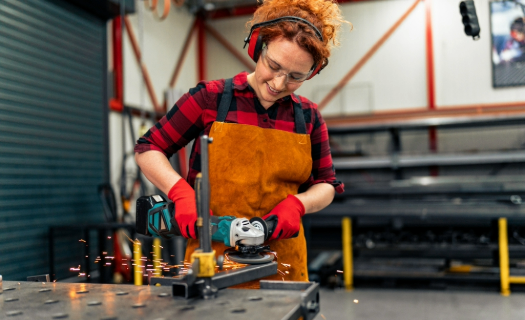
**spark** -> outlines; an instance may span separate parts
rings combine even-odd
[[[320,314],[321,317],[325,320],[326,320],[325,316],[322,314]]]
[[[79,273],[79,277],[82,277],[87,275],[84,273]]]
[[[79,242],[83,242],[86,243],[86,240],[80,239]]]
[[[107,255],[107,252],[104,252],[101,254],[106,255]]]
[[[290,264],[281,263],[282,265],[286,267],[290,267],[292,265]]]
[[[343,273],[343,271],[341,270],[337,270],[337,273]]]
[[[58,281],[56,280],[56,279],[52,281],[54,282]]]
[[[110,256],[106,256],[105,259],[112,259],[113,261],[114,257]]]
[[[358,303],[360,302],[356,299],[354,299],[353,302],[357,304]]]
[[[106,237],[109,239],[111,239],[111,236]]]
[[[70,271],[80,271],[80,264],[77,268],[73,267],[70,268]]]

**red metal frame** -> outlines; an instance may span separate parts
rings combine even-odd
[[[245,6],[232,8],[218,9],[207,13],[207,18],[212,19],[218,19],[241,16],[251,15],[255,12],[258,7],[256,4],[252,6]],[[339,4],[357,2],[374,1],[378,0],[338,0],[337,3]]]
[[[413,4],[409,8],[379,40],[375,43],[372,47],[356,64],[343,78],[327,95],[318,105],[318,109],[321,110],[326,106],[353,77],[365,64],[375,53],[392,34],[419,4],[420,0],[415,0]]]
[[[432,0],[425,0],[426,24],[426,34],[427,74],[428,110],[436,110],[435,95],[435,90],[433,46],[433,40],[432,25],[431,12]],[[437,131],[436,127],[431,126],[428,130],[429,144],[429,150],[432,152],[437,152],[438,148],[438,144]],[[433,166],[429,168],[431,176],[439,176],[439,167]]]
[[[207,79],[206,56],[206,34],[204,24],[204,19],[201,15],[197,17],[198,22],[197,23],[198,27],[197,38],[197,46],[198,44],[197,53],[197,63],[198,81]]]
[[[342,117],[341,116],[329,117],[323,117],[328,127],[341,127],[355,125],[378,124],[388,124],[404,122],[411,120],[437,118],[460,117],[493,116],[495,117],[503,115],[509,116],[514,115],[521,116],[525,115],[525,101],[518,102],[491,104],[482,104],[455,106],[448,106],[443,108],[439,108],[435,110],[430,110],[426,107],[415,109],[400,111],[377,111],[371,114]]]
[[[431,0],[424,0],[426,9],[426,43],[427,65],[427,76],[428,98],[428,109],[432,110],[436,109],[435,98],[435,90],[434,73],[433,40],[432,26],[431,13]]]
[[[119,112],[123,111],[123,81],[122,36],[122,29],[121,18],[122,17],[118,16],[113,19],[112,24],[112,45],[113,57],[114,90],[114,97],[110,99],[109,104],[110,109]]]

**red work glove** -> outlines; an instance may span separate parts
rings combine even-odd
[[[168,194],[169,199],[174,202],[175,208],[175,219],[180,229],[181,233],[184,238],[190,238],[196,239],[195,225],[197,218],[196,200],[195,191],[191,187],[184,179],[180,179],[170,190]]]
[[[277,219],[277,225],[269,240],[282,239],[291,238],[295,234],[299,232],[300,228],[301,218],[305,213],[305,207],[299,199],[293,195],[288,195],[288,197],[282,201],[269,213],[262,218],[265,219]]]

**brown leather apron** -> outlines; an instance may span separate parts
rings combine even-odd
[[[216,121],[212,125],[209,135],[213,140],[209,148],[210,196],[210,207],[215,216],[231,215],[244,218],[261,217],[268,213],[289,194],[296,195],[300,185],[309,178],[312,168],[311,147],[310,138],[306,131],[305,121],[300,103],[293,102],[296,133],[272,129],[266,129],[255,126],[224,122],[233,97],[232,79],[227,79],[219,107]],[[279,274],[265,278],[266,280],[308,281],[306,244],[302,223],[298,237],[290,239],[269,241],[270,248],[277,253]],[[186,260],[189,261],[190,256],[199,245],[197,240],[189,239],[186,252]],[[227,247],[223,243],[213,242],[212,246],[218,256],[222,254]],[[250,288],[259,288],[259,281],[254,281],[235,287]]]

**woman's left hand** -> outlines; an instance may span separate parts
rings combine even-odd
[[[265,219],[277,219],[277,225],[269,240],[286,239],[290,238],[294,235],[299,232],[300,228],[301,218],[306,212],[304,205],[298,198],[293,195],[288,195],[288,197],[282,201],[269,213],[262,218]]]

